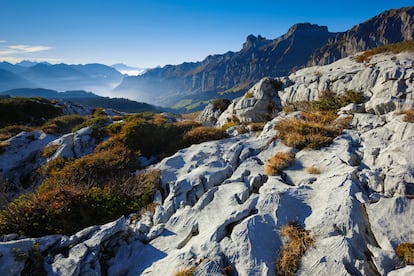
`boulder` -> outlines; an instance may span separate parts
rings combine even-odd
[[[231,121],[237,123],[266,122],[275,116],[281,109],[280,100],[277,91],[281,85],[278,79],[264,78],[247,91],[245,95],[242,97],[235,99],[230,105],[220,116],[217,121],[216,125],[220,127]]]

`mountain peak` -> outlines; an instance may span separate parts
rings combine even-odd
[[[256,36],[252,34],[251,33],[248,37],[247,35],[246,42],[243,44],[243,48],[247,49],[248,48],[255,48],[264,44],[265,44],[272,41],[265,38],[260,35]]]
[[[321,26],[316,24],[312,24],[308,22],[306,23],[299,23],[295,24],[289,29],[287,34],[290,35],[298,31],[315,31],[324,32],[328,32],[328,27],[326,26]]]

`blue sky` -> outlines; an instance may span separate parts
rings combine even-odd
[[[412,0],[364,1],[278,1],[258,0],[252,1],[237,0],[179,0],[175,1],[159,0],[0,0],[0,60],[15,62],[23,59],[34,60],[44,60],[56,63],[61,62],[73,64],[98,62],[110,65],[121,62],[133,66],[148,68],[168,64],[177,64],[187,61],[200,61],[210,54],[220,54],[230,50],[238,51],[249,34],[260,35],[273,39],[282,35],[295,23],[308,22],[328,26],[330,31],[344,31],[376,15],[385,10],[407,6],[414,4]]]

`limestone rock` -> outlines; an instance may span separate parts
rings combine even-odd
[[[214,104],[213,103],[209,103],[197,117],[196,120],[200,121],[205,125],[209,126],[213,126],[216,124],[217,120],[221,114],[222,112],[223,111],[214,108]]]
[[[323,91],[328,89],[336,93],[341,94],[346,90],[350,90],[362,93],[367,100],[363,106],[368,113],[375,114],[384,114],[394,111],[409,109],[414,108],[414,56],[408,52],[404,52],[396,55],[386,54],[375,56],[370,60],[369,64],[359,63],[355,61],[354,57],[345,58],[331,64],[323,66],[316,66],[303,69],[291,74],[285,82],[285,86],[283,90],[279,92],[282,105],[299,101],[308,101],[317,99]],[[362,106],[350,106],[342,110],[346,113],[352,113],[364,111]]]
[[[278,80],[274,80],[269,78],[264,78],[256,84],[242,97],[234,100],[230,105],[220,116],[217,121],[217,126],[222,126],[228,122],[233,121],[242,123],[259,122],[265,122],[276,115],[281,108],[280,102],[277,91],[277,84]]]

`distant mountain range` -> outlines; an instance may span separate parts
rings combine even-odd
[[[168,65],[162,68],[152,69],[141,75],[134,77],[126,77],[120,85],[115,89],[118,93],[147,102],[190,109],[202,107],[199,103],[213,98],[224,97],[231,99],[241,95],[253,84],[265,76],[282,76],[307,65],[318,64],[325,64],[357,52],[395,42],[413,39],[414,35],[414,7],[407,7],[402,9],[387,11],[342,33],[329,33],[327,27],[309,24],[297,24],[290,28],[286,34],[274,40],[269,40],[259,36],[249,35],[241,50],[237,52],[229,52],[222,55],[213,55],[200,62],[188,63],[183,63],[179,65]]]
[[[133,67],[129,66],[122,63],[117,63],[119,64],[115,64],[111,65],[111,66],[123,74],[131,76],[134,76],[139,75],[145,72],[147,70],[143,68]]]
[[[152,69],[141,75],[134,77],[126,77],[116,89],[119,93],[130,95],[148,102],[156,102],[165,105],[175,104],[180,100],[187,100],[192,98],[196,101],[204,96],[208,99],[221,92],[230,93],[229,97],[235,97],[234,92],[243,92],[259,79],[265,76],[280,76],[285,75],[294,68],[305,64],[314,50],[326,44],[330,38],[334,37],[336,33],[330,33],[326,27],[305,23],[307,24],[297,24],[290,28],[288,33],[274,40],[269,40],[260,36],[249,35],[241,50],[237,52],[229,52],[222,55],[213,55],[200,62],[179,64],[175,66],[169,65],[162,68]]]
[[[44,88],[64,91],[65,90],[90,90],[103,92],[109,92],[118,84],[119,84],[124,76],[114,68],[101,64],[71,65],[63,64],[36,63],[36,62],[25,61],[14,65],[7,62],[0,62],[0,91],[3,91],[16,88],[36,88],[40,87]]]
[[[0,91],[18,88],[46,88],[60,91],[75,90],[93,91],[99,94],[108,94],[131,98],[140,102],[147,102],[161,106],[172,107],[177,110],[190,111],[200,110],[208,102],[215,98],[224,98],[233,99],[242,95],[245,91],[262,78],[268,76],[274,77],[283,76],[305,66],[326,64],[355,53],[387,44],[414,39],[414,6],[386,11],[344,32],[336,33],[329,32],[327,27],[306,23],[297,24],[291,27],[286,34],[272,40],[259,36],[249,35],[240,51],[210,56],[199,62],[187,62],[177,65],[172,65],[146,70],[119,64],[109,66],[98,64],[77,65],[38,63],[25,61],[15,65],[5,62],[0,62]]]
[[[112,98],[99,96],[91,92],[81,91],[83,90],[74,91],[58,92],[54,90],[37,88],[24,88],[20,89],[14,89],[2,92],[0,92],[0,97],[10,96],[15,97],[40,97],[48,99],[64,100],[83,105],[94,107],[112,108],[124,112],[141,112],[152,111],[154,112],[161,111],[161,109],[152,105],[123,98]]]

